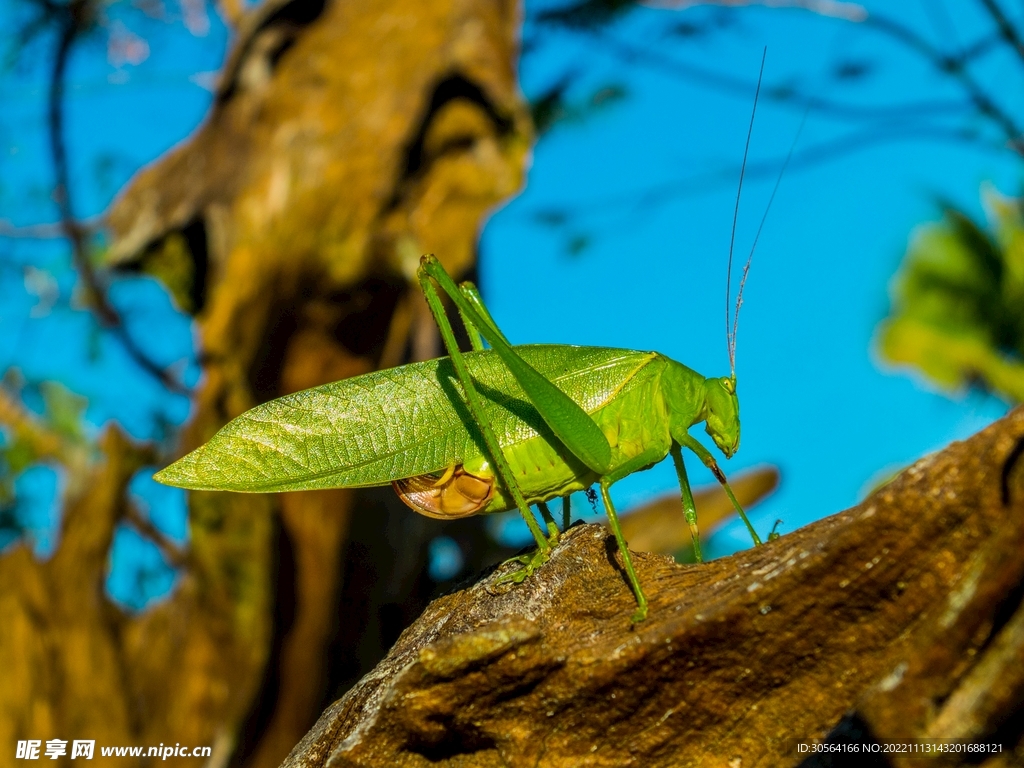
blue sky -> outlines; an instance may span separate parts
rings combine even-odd
[[[527,4],[527,37],[538,42],[525,54],[520,73],[525,94],[534,98],[563,76],[576,75],[569,99],[580,100],[610,84],[623,86],[628,96],[581,121],[558,125],[537,143],[524,193],[494,213],[481,234],[481,284],[494,316],[512,341],[605,345],[660,351],[707,375],[728,374],[724,326],[725,269],[738,168],[750,114],[752,89],[725,91],[674,72],[692,66],[753,83],[765,44],[769,48],[764,80],[866,108],[959,96],[915,58],[862,27],[800,12],[751,8],[728,14],[733,23],[706,37],[670,36],[665,29],[680,23],[704,24],[723,18],[715,7],[678,12],[640,9],[612,28],[605,39],[536,27],[537,4]],[[781,517],[783,533],[855,503],[877,478],[978,430],[1006,411],[1003,402],[978,395],[946,396],[913,376],[881,367],[872,348],[876,326],[888,311],[888,287],[915,226],[936,217],[935,194],[941,194],[980,216],[979,185],[989,181],[1008,194],[1019,190],[1020,166],[1009,154],[951,142],[917,139],[874,144],[807,167],[791,167],[780,188],[756,253],[740,320],[737,364],[744,442],[726,472],[771,462],[784,473],[780,491],[752,514],[762,532]],[[81,216],[97,215],[134,171],[189,135],[210,106],[209,75],[222,62],[228,35],[214,16],[204,36],[136,14],[124,16],[125,29],[149,42],[149,56],[138,65],[111,65],[99,39],[79,48],[70,68],[67,129]],[[134,374],[117,345],[98,339],[91,321],[75,304],[66,248],[58,242],[0,239],[0,368],[18,366],[30,380],[57,379],[89,399],[87,416],[94,429],[114,418],[140,438],[187,418],[188,402],[165,394],[144,375]],[[0,219],[21,225],[54,220],[45,155],[43,70],[46,47],[37,47],[23,69],[0,78]],[[167,329],[157,353],[169,360],[190,357],[190,331],[152,282],[133,280],[116,285],[112,296],[140,335],[154,322]],[[966,5],[938,3],[877,4],[934,40],[961,43],[983,26]],[[787,152],[805,111],[762,100],[754,130],[750,162],[771,170]],[[806,118],[798,149],[855,145],[859,125],[812,111]],[[774,182],[774,171],[749,177],[742,201],[736,251],[744,258]],[[623,508],[675,487],[669,463],[617,484],[613,494]],[[141,478],[132,488],[177,537],[183,501]],[[1021,68],[994,55],[980,70],[1020,112]],[[845,84],[834,77],[835,61],[872,62],[868,76]],[[734,526],[717,536],[710,550],[719,554],[747,545],[746,533]],[[656,66],[615,55],[612,46],[626,46],[666,59]],[[919,114],[891,119],[890,134],[920,129]],[[57,484],[41,475],[24,494],[45,499]],[[6,23],[24,8],[15,0],[0,0],[0,22]],[[35,268],[56,276],[49,289],[25,278]],[[539,222],[554,211],[567,215],[562,225]],[[54,520],[43,504],[38,511],[41,530]],[[692,461],[695,482],[710,482],[710,476]],[[139,552],[139,545],[121,535],[123,552]]]
[[[1018,190],[1020,167],[1009,155],[949,143],[915,141],[881,144],[806,168],[791,167],[782,181],[754,258],[739,324],[737,370],[743,430],[742,446],[725,471],[771,463],[782,469],[782,487],[752,515],[763,532],[781,517],[783,533],[855,503],[879,478],[987,425],[1007,410],[999,400],[978,395],[946,396],[906,371],[894,372],[881,365],[872,347],[876,326],[888,312],[888,287],[915,226],[936,218],[936,193],[980,216],[979,185],[989,180],[1008,194]],[[729,93],[672,75],[665,67],[630,66],[585,38],[554,42],[525,59],[521,77],[526,93],[543,88],[558,71],[586,71],[580,96],[607,81],[625,83],[630,98],[581,124],[560,126],[537,145],[526,190],[491,219],[482,236],[481,282],[494,315],[511,340],[604,345],[657,350],[709,376],[728,374],[724,322],[725,275],[736,181],[754,94]],[[664,40],[666,17],[699,21],[714,18],[717,9],[698,8],[684,14],[641,10],[614,31],[614,40],[657,50],[673,60],[753,82],[767,44],[766,82],[797,85],[814,96],[869,106],[954,97],[956,93],[914,59],[859,27],[795,11],[751,9],[732,15],[738,27],[690,47]],[[805,110],[760,102],[750,154],[753,163],[785,157]],[[775,172],[748,179],[742,200],[736,251],[745,258],[775,180]],[[615,497],[625,506],[676,487],[670,462],[616,485]],[[845,140],[854,126],[810,112],[800,138],[799,149]],[[861,84],[840,88],[830,76],[835,60],[876,61],[876,68]],[[579,210],[578,222],[555,231],[536,222],[538,210]],[[714,554],[749,545],[748,536],[738,523],[715,538]],[[992,62],[1008,93],[1022,94],[1019,69]],[[927,34],[932,30],[929,15],[914,15],[901,3],[898,12]],[[589,247],[571,256],[565,244],[580,233],[590,237]],[[653,202],[643,194],[651,188],[673,188],[679,194]],[[966,40],[979,20],[957,18],[957,32]],[[696,482],[713,482],[700,466],[692,474]],[[895,122],[894,131],[911,127],[909,121]]]

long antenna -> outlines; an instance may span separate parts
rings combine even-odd
[[[735,339],[734,332],[735,324],[731,316],[731,274],[740,201],[752,134],[767,52],[767,46],[764,47],[750,121],[748,128],[735,205],[730,240],[727,273],[727,288],[725,308],[726,318],[727,346],[732,377],[735,378]],[[744,271],[744,278],[749,267],[749,261]]]
[[[735,356],[739,314],[742,303],[743,292],[755,250],[772,204],[782,179],[793,155],[807,118],[809,112],[809,108],[804,114],[778,175],[755,236],[749,255],[742,272],[733,321],[731,336],[730,357],[733,375],[735,375]]]

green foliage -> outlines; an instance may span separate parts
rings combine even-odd
[[[60,445],[77,445],[85,441],[82,426],[82,415],[88,401],[56,382],[44,380],[37,388],[42,400],[43,412],[37,415],[27,411],[0,430],[0,497],[4,496],[9,483],[30,465],[52,458],[58,451]],[[14,403],[20,394],[16,385],[4,381],[5,396]]]
[[[54,381],[44,381],[39,386],[44,404],[44,420],[47,427],[69,443],[74,443],[84,439],[82,427],[82,417],[87,404],[87,400],[69,390],[61,384]]]
[[[41,382],[36,393],[42,398],[43,414],[35,414],[23,409],[21,405],[22,386],[17,375],[9,371],[0,384],[0,466],[0,548],[19,538],[25,533],[24,522],[15,492],[15,480],[31,466],[60,459],[65,446],[81,446],[85,441],[82,426],[82,415],[87,401],[56,382]]]
[[[972,386],[991,391],[1012,402],[1024,402],[1024,208],[1021,200],[1004,197],[991,188],[983,188],[982,195],[989,220],[988,229],[951,205],[943,205],[943,221],[922,227],[912,240],[893,290],[892,314],[880,327],[879,349],[883,358],[892,363],[913,366],[941,387],[950,391]]]
[[[198,309],[195,305],[192,296],[195,277],[195,261],[184,236],[180,233],[174,231],[146,253],[143,259],[143,269],[166,286],[176,305],[182,312],[193,313]]]

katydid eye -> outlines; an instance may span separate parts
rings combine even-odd
[[[735,388],[733,383],[731,379],[727,378],[722,378],[722,384],[727,393],[731,394],[735,394]]]

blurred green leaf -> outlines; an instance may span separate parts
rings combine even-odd
[[[45,404],[45,420],[50,429],[62,436],[73,441],[83,439],[82,424],[82,415],[87,404],[87,399],[72,392],[62,385],[54,381],[44,381],[39,385]]]
[[[13,479],[38,459],[38,455],[30,441],[19,437],[11,441],[10,445],[5,445],[0,451],[0,467],[4,467],[0,474],[6,475],[5,479]],[[1,490],[0,497],[6,498]]]
[[[586,235],[582,234],[578,234],[571,237],[566,245],[566,250],[569,256],[576,257],[581,255],[591,244],[591,239]]]
[[[571,78],[563,78],[549,88],[530,104],[532,120],[538,136],[543,135],[555,124],[566,117],[565,93],[571,82]]]
[[[972,387],[994,392],[1012,402],[1024,402],[1024,210],[1021,199],[1004,197],[990,187],[983,187],[982,196],[989,221],[987,228],[947,203],[943,207],[943,221],[923,226],[913,238],[893,290],[893,306],[889,318],[880,326],[879,347],[882,357],[889,362],[913,366],[941,387],[950,390]]]
[[[570,102],[567,95],[574,79],[571,75],[563,78],[549,88],[531,103],[531,113],[535,129],[538,136],[545,134],[559,123],[566,122],[580,123],[594,115],[599,111],[607,108],[625,99],[628,93],[625,87],[616,83],[607,84],[596,89],[587,97],[577,102]]]
[[[149,249],[143,258],[143,270],[154,277],[166,286],[176,305],[182,312],[193,313],[197,309],[192,298],[193,286],[195,279],[195,260],[184,235],[176,232],[167,236],[157,245]]]

